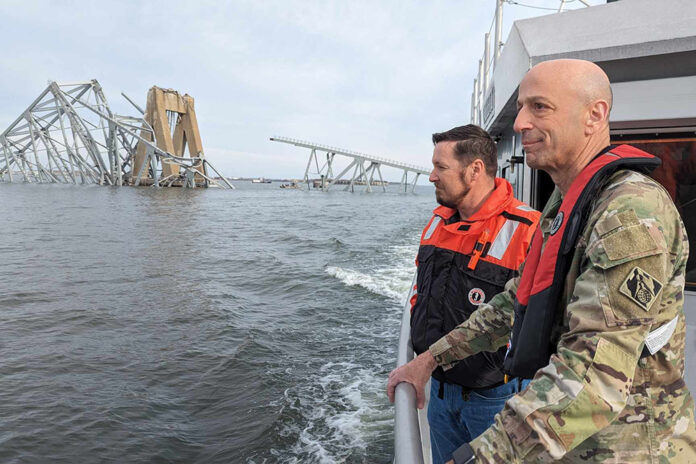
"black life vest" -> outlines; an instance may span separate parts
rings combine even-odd
[[[476,213],[466,220],[461,220],[456,210],[440,206],[434,211],[435,215],[422,234],[418,255],[417,294],[411,314],[411,340],[416,353],[423,353],[434,343],[468,318],[478,307],[503,290],[506,282],[517,275],[517,271],[524,259],[540,214],[514,198],[511,185],[502,179],[496,179],[496,189]],[[506,349],[503,347],[495,352],[481,352],[467,358],[448,370],[436,369],[432,376],[442,382],[459,385],[468,389],[484,389],[502,383],[504,379],[502,365]]]
[[[550,228],[550,235],[544,248],[541,227],[536,232],[523,270],[514,305],[514,322],[510,342],[503,366],[505,373],[512,377],[532,378],[537,370],[548,365],[550,356],[556,350],[552,345],[551,335],[554,323],[559,313],[565,306],[561,300],[566,279],[579,235],[586,225],[593,204],[608,178],[620,169],[628,169],[648,173],[661,164],[660,159],[628,145],[606,148],[589,163],[572,183]]]

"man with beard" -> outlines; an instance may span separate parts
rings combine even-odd
[[[392,400],[396,384],[405,381],[413,384],[420,399],[430,373],[438,367],[446,368],[479,352],[495,351],[509,343],[503,369],[510,374],[533,379],[523,391],[509,400],[492,425],[477,438],[457,449],[452,457],[455,463],[542,462],[615,462],[619,463],[696,462],[696,434],[693,399],[684,381],[685,323],[683,308],[688,239],[678,211],[665,189],[646,174],[660,164],[658,159],[632,146],[610,146],[609,115],[613,100],[608,78],[601,68],[588,61],[563,59],[543,62],[533,67],[520,83],[514,129],[520,134],[528,166],[548,172],[557,187],[547,203],[520,277],[508,282],[505,291],[478,308],[469,318],[410,363],[391,372],[387,391]]]
[[[417,260],[418,271],[415,289],[417,293],[412,297],[411,335],[415,351],[420,353],[466,319],[482,304],[502,290],[506,282],[517,274],[541,214],[514,198],[511,185],[504,179],[495,177],[497,166],[497,149],[491,137],[478,126],[468,125],[433,135],[434,151],[432,160],[433,168],[429,180],[435,184],[436,201],[440,204],[422,234]],[[458,446],[475,438],[492,424],[495,414],[501,410],[505,401],[521,389],[518,379],[506,382],[501,369],[505,350],[501,347],[498,351],[473,355],[446,372],[438,368],[432,373],[431,396],[428,412],[434,463],[444,463]]]

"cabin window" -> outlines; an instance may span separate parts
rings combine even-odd
[[[659,157],[663,164],[652,173],[652,177],[663,185],[669,193],[677,207],[685,224],[689,238],[690,253],[687,264],[686,280],[687,289],[696,290],[696,137],[675,137],[669,134],[665,134],[656,139],[653,133],[650,138],[634,137],[634,136],[617,137],[611,142],[618,144],[622,143],[631,145]]]

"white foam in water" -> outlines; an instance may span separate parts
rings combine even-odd
[[[321,367],[315,385],[320,386],[319,391],[308,386],[313,392],[298,392],[303,399],[298,410],[305,419],[305,426],[299,434],[299,438],[292,451],[296,455],[305,456],[302,461],[294,457],[284,462],[290,463],[311,462],[330,464],[342,462],[359,450],[364,452],[375,425],[369,418],[380,416],[380,408],[384,408],[384,400],[380,395],[383,390],[383,379],[378,378],[371,370],[352,362],[329,362]]]
[[[298,385],[286,391],[287,406],[300,415],[303,419],[287,425],[281,434],[285,436],[297,436],[297,441],[285,455],[278,449],[282,462],[290,464],[309,462],[326,464],[343,463],[352,457],[363,456],[375,436],[391,432],[392,414],[384,393],[384,368],[379,361],[369,362],[359,359],[359,354],[348,351],[345,357],[325,363],[305,384]],[[390,311],[394,317],[384,317],[377,326],[351,328],[359,331],[353,334],[347,330],[343,335],[344,339],[357,336],[360,340],[351,340],[350,345],[358,346],[362,343],[372,343],[378,338],[394,338],[394,329],[400,319],[393,310],[401,312],[415,271],[414,257],[417,251],[417,245],[389,246],[380,253],[385,259],[379,260],[376,269],[364,271],[349,267],[327,266],[325,272],[348,286],[358,286],[371,292],[391,299],[396,303]]]
[[[415,269],[414,259],[417,248],[411,245],[391,246],[389,255],[394,264],[389,267],[378,268],[368,273],[364,273],[356,270],[332,266],[326,267],[326,272],[349,286],[359,286],[377,294],[388,297],[400,303],[404,302],[412,280]]]
[[[316,439],[312,435],[312,430],[315,424],[311,423],[300,433],[300,442],[304,445],[303,450],[306,453],[314,457],[320,464],[335,464],[336,460],[331,455],[322,445],[321,441]]]

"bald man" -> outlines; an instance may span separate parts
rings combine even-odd
[[[608,77],[598,66],[582,60],[558,60],[541,63],[530,70],[520,84],[514,128],[521,136],[528,166],[548,172],[557,186],[542,213],[541,222],[520,277],[509,281],[505,291],[478,308],[471,317],[408,364],[391,372],[387,389],[391,400],[398,382],[410,382],[415,386],[420,408],[424,402],[423,385],[437,365],[447,369],[460,360],[482,351],[493,351],[508,344],[505,366],[506,373],[533,379],[526,389],[509,400],[491,427],[469,443],[463,445],[453,454],[453,462],[612,462],[619,463],[696,462],[696,435],[693,400],[684,382],[685,319],[683,310],[685,265],[689,254],[686,232],[678,212],[667,192],[646,174],[660,164],[656,157],[629,146],[610,147],[609,120],[612,98]]]

